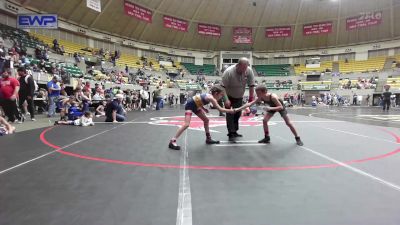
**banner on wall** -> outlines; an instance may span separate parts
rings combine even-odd
[[[291,37],[292,33],[292,27],[290,26],[286,26],[282,27],[267,27],[265,31],[265,36],[268,38],[276,38]]]
[[[188,22],[184,20],[168,16],[164,16],[163,19],[164,23],[164,27],[176,30],[181,31],[187,32],[188,30]]]
[[[220,37],[221,35],[221,27],[216,25],[204,24],[198,24],[198,34],[208,36]]]
[[[307,36],[310,35],[327,34],[332,32],[333,23],[330,21],[328,22],[324,22],[311,24],[307,24],[303,26],[303,35]]]
[[[101,0],[87,0],[87,7],[94,10],[98,12],[101,12]]]
[[[234,28],[233,29],[233,43],[238,44],[251,44],[253,43],[252,38],[252,28],[248,27],[236,27]]]
[[[374,11],[376,12],[371,12],[363,13],[358,16],[352,17],[346,19],[346,30],[350,30],[367,27],[381,24],[382,20],[382,11]]]
[[[152,23],[152,11],[150,10],[125,0],[124,5],[124,10],[126,15],[131,16],[143,21],[150,23]]]

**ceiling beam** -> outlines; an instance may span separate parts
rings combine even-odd
[[[193,15],[190,19],[188,23],[189,23],[188,25],[188,29],[192,26],[193,22],[192,22],[194,18],[196,18],[204,2],[204,0],[201,0]],[[189,30],[188,32],[184,32],[186,33],[184,34],[179,42],[178,47],[180,47],[183,41],[186,37],[187,33],[189,33]],[[197,33],[196,31],[193,32]]]
[[[158,9],[162,6],[165,1],[166,0],[162,0],[159,4],[153,11],[154,15],[153,14],[153,18],[155,14],[158,13]],[[150,24],[146,24],[145,28],[143,30],[139,36],[138,40],[142,40],[142,38],[145,32]],[[130,37],[132,34],[131,32],[131,34]]]
[[[112,4],[110,3],[114,0],[107,0],[109,1],[105,4],[104,8],[103,8],[101,13],[98,13],[96,17],[93,21],[89,26],[89,29],[93,27],[93,26],[99,19],[104,11]]]
[[[265,6],[263,11],[262,11],[261,15],[258,20],[257,25],[258,27],[256,29],[253,42],[252,45],[252,49],[254,49],[254,46],[256,42],[255,42],[260,32],[259,33],[260,28],[262,31],[264,31],[265,28],[260,26],[264,24],[262,24],[262,20],[264,17],[265,13],[267,10],[269,1],[267,1],[266,3],[265,1]],[[264,33],[264,32],[262,32],[260,33]]]
[[[303,0],[300,0],[300,5],[297,12],[295,23],[292,35],[292,40],[291,49],[294,49],[295,45],[295,39],[297,28],[298,30],[299,23],[300,13],[301,15],[303,4]]]

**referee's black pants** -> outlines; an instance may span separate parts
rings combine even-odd
[[[239,111],[234,114],[226,113],[226,120],[228,132],[228,135],[233,134],[237,132],[239,128],[239,120],[241,116],[241,112]],[[242,106],[243,104],[243,98],[233,98],[229,96],[228,97],[228,98],[231,103],[231,107],[234,108],[238,108]]]

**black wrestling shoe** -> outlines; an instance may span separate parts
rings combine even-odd
[[[296,143],[297,145],[302,146],[304,145],[300,138],[301,137],[295,137]]]
[[[243,137],[243,135],[236,132],[231,134],[235,135],[233,136],[236,137]]]
[[[54,125],[59,125],[58,121],[56,121],[55,120]]]
[[[233,133],[229,133],[227,136],[229,137],[229,142],[235,142],[236,141],[236,137]]]
[[[173,141],[170,142],[168,147],[173,150],[180,150],[180,146],[176,145],[176,142],[171,142]]]
[[[258,143],[262,143],[269,144],[270,142],[270,138],[271,137],[267,136],[261,140],[258,141]]]
[[[220,141],[214,140],[210,138],[211,139],[206,139],[206,144],[220,144]]]

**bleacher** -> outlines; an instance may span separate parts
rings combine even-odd
[[[134,55],[130,54],[122,53],[119,59],[117,60],[116,65],[118,66],[125,67],[126,65],[131,68],[138,69],[144,68],[143,67],[143,62],[140,58],[139,56]],[[157,60],[153,58],[147,58],[147,68],[150,68],[149,64],[152,62],[152,69],[156,71],[160,71],[160,66]]]
[[[306,64],[300,64],[299,66],[295,66],[294,68],[296,76],[297,75],[299,75],[303,73],[320,72],[318,73],[326,72],[327,68],[330,71],[332,71],[333,65],[332,67],[333,63],[332,61],[322,61],[319,68],[308,68],[304,65]]]
[[[72,77],[77,78],[82,76],[83,74],[83,73],[80,68],[75,66],[66,64],[64,63],[59,63],[61,64],[57,64],[61,67],[59,68],[64,68]],[[33,64],[39,64],[40,61],[32,58],[30,61]],[[51,67],[52,62],[45,62],[46,66],[47,67]],[[88,79],[92,77],[84,77]]]
[[[35,39],[30,36],[28,32],[18,29],[2,24],[0,24],[1,35],[12,39],[17,40],[21,43],[23,47],[28,48],[26,47],[32,48],[36,48],[38,45],[41,46],[44,44],[40,41]]]
[[[289,72],[291,65],[289,64],[277,64],[273,65],[254,65],[253,68],[255,69],[259,76],[288,76],[290,75]]]
[[[78,44],[73,42],[68,41],[59,39],[57,39],[60,47],[63,46],[66,55],[73,55],[74,53],[78,53],[82,55],[87,55],[91,56],[94,49],[88,48],[87,46]],[[53,42],[54,38],[43,35],[36,33],[30,33],[30,35],[35,37],[37,38],[46,44],[51,48],[53,47]]]
[[[393,89],[400,89],[400,77],[395,77],[393,78],[387,78],[386,86],[387,85],[391,85],[389,86]]]
[[[212,76],[215,75],[216,67],[215,65],[208,64],[200,65],[196,65],[192,63],[181,63],[191,74],[195,75],[199,74],[208,75]]]
[[[299,82],[299,84],[301,88],[301,90],[309,90],[322,91],[326,91],[331,90],[332,82],[333,81],[301,81],[303,82]]]
[[[385,56],[380,56],[382,57],[369,58],[371,59],[358,61],[352,60],[348,60],[348,62],[344,61],[344,60],[339,61],[339,71],[342,73],[364,72],[381,71],[383,68],[387,57]]]

